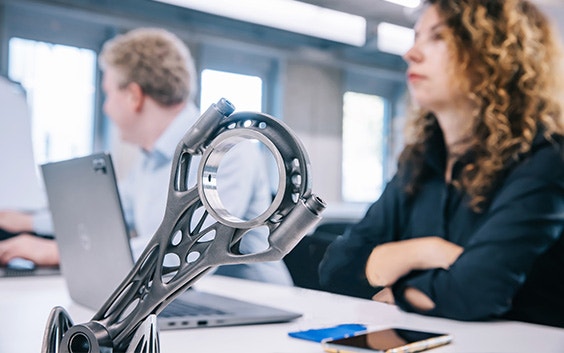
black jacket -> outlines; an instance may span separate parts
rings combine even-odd
[[[564,327],[564,196],[564,162],[561,142],[553,144],[540,135],[535,140],[531,152],[524,156],[508,170],[482,213],[475,213],[468,207],[468,196],[444,180],[445,150],[441,136],[436,136],[426,155],[426,176],[418,192],[410,198],[405,192],[406,181],[398,173],[388,184],[380,199],[369,208],[364,218],[330,245],[320,266],[320,281],[323,288],[333,292],[369,298],[379,290],[368,285],[364,272],[368,257],[374,247],[385,242],[428,236],[438,236],[464,247],[464,252],[448,270],[438,269],[413,272],[402,278],[392,287],[397,305],[407,311],[417,311],[404,300],[403,292],[406,286],[412,286],[425,293],[435,304],[435,308],[423,314],[462,320],[480,320],[502,317]],[[453,179],[459,174],[464,163],[456,163],[453,169]]]

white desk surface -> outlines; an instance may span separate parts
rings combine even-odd
[[[394,306],[375,302],[293,287],[284,287],[217,276],[210,276],[199,281],[195,287],[218,293],[304,313],[303,317],[289,323],[285,323],[231,327],[186,329],[160,332],[161,353],[193,352],[204,353],[240,352],[251,353],[323,353],[320,343],[291,338],[286,334],[291,331],[325,327],[346,323],[362,323],[373,329],[395,326],[422,330],[451,333],[454,337],[453,343],[429,351],[435,353],[460,352],[476,353],[481,352],[564,352],[564,329],[514,322],[469,323],[428,317],[402,312]],[[70,300],[62,277],[58,276],[29,278],[0,278],[0,353],[40,353],[45,322],[53,306],[63,306],[72,317],[74,323],[88,322],[94,313]]]

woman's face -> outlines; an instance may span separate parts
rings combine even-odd
[[[429,6],[422,14],[415,27],[415,42],[411,49],[404,55],[404,59],[408,63],[407,78],[408,87],[412,98],[419,107],[436,113],[453,106],[462,95],[457,85],[452,84],[451,76],[453,61],[453,56],[445,39],[445,33],[448,29],[440,17],[435,6]]]

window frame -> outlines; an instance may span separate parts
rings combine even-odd
[[[203,44],[199,46],[197,62],[199,64],[198,69],[198,84],[201,88],[201,73],[206,69],[221,71],[252,76],[256,76],[262,79],[262,111],[278,118],[282,117],[280,106],[281,99],[278,98],[281,90],[277,89],[277,84],[280,74],[279,70],[280,66],[279,60],[269,55],[263,55],[255,52],[257,49],[247,48],[241,48],[241,44],[235,44],[231,45],[226,44],[222,46],[213,44]],[[208,107],[200,107],[204,110]]]
[[[342,93],[342,97],[347,92],[352,92],[380,96],[384,101],[384,113],[382,147],[383,156],[382,157],[382,179],[383,181],[380,192],[382,192],[386,184],[395,172],[397,139],[401,138],[394,133],[393,122],[402,112],[400,107],[402,103],[406,88],[404,75],[399,73],[376,68],[372,69],[355,67],[351,67],[344,70],[344,75]],[[344,198],[343,191],[343,185],[341,185],[341,197],[344,203],[354,204],[359,202],[348,201]],[[341,182],[345,182],[343,177]]]

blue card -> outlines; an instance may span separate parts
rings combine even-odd
[[[292,337],[311,341],[320,342],[325,339],[337,339],[344,338],[355,335],[355,334],[366,331],[366,326],[359,324],[342,324],[337,326],[322,328],[305,330],[301,331],[289,332],[288,335]]]

